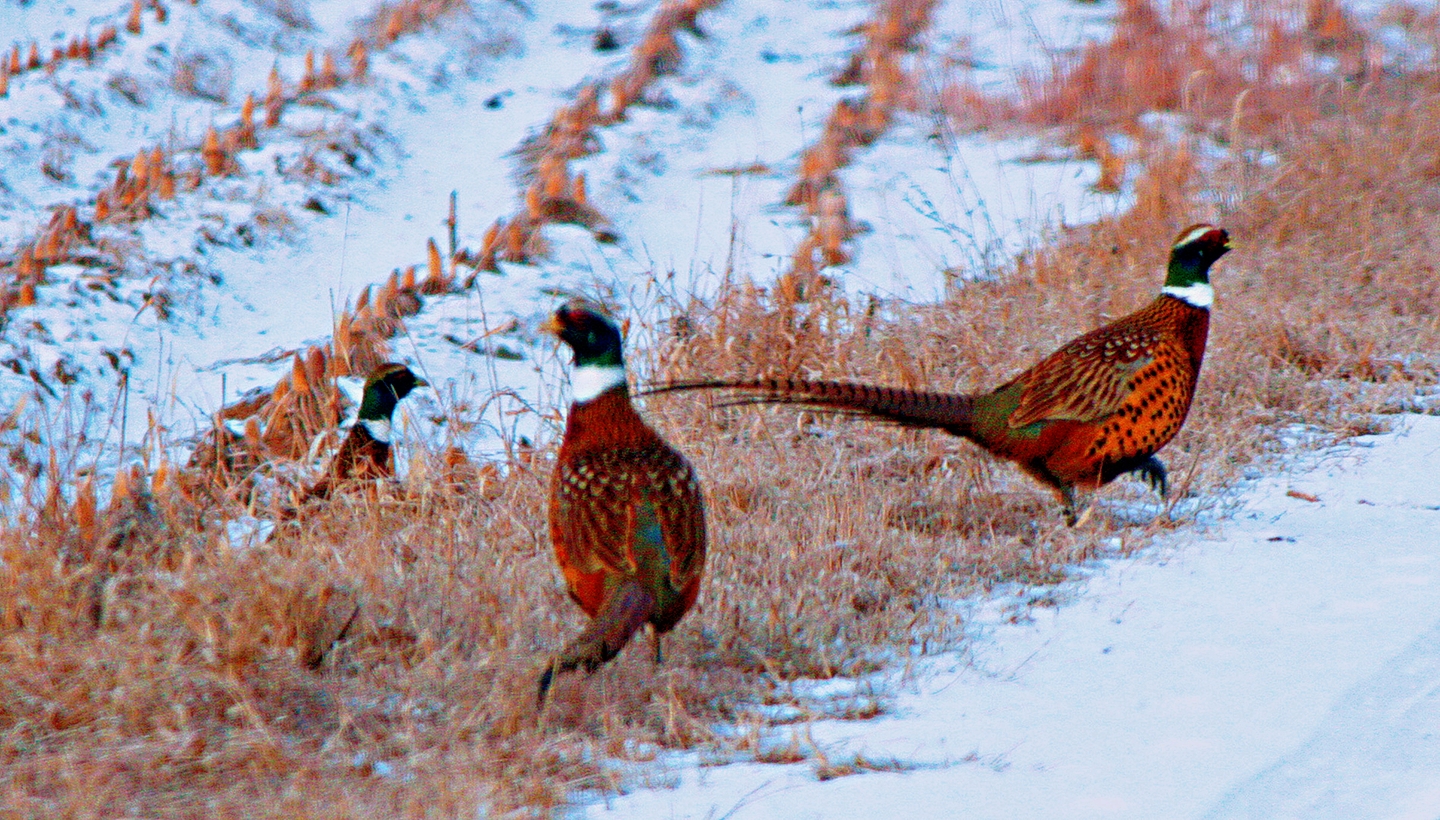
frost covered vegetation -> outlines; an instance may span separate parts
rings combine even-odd
[[[878,3],[835,81],[855,87],[794,160],[786,200],[810,225],[773,283],[727,274],[716,293],[681,293],[664,270],[654,283],[673,297],[631,332],[632,358],[643,379],[792,372],[943,389],[987,389],[1069,338],[1152,299],[1174,230],[1202,218],[1226,226],[1240,247],[1215,268],[1218,297],[1205,369],[1187,427],[1165,451],[1175,494],[1164,509],[1136,482],[1108,487],[1082,526],[1064,528],[1049,497],[1016,471],[948,438],[774,411],[717,410],[696,399],[655,398],[645,410],[700,471],[711,513],[711,558],[699,606],[670,637],[662,668],[633,648],[594,678],[565,678],[544,715],[534,713],[534,678],[581,616],[565,597],[550,554],[543,508],[556,427],[487,461],[437,440],[418,447],[402,487],[340,497],[268,545],[233,548],[226,522],[266,511],[278,476],[313,455],[311,440],[344,415],[331,380],[387,355],[408,324],[500,266],[513,278],[544,259],[556,223],[576,224],[605,242],[644,228],[612,222],[568,163],[602,147],[593,135],[656,98],[711,3],[663,5],[629,34],[630,53],[608,85],[580,91],[519,152],[518,202],[471,248],[417,250],[417,270],[398,273],[337,312],[331,336],[281,355],[292,364],[282,381],[220,411],[243,432],[214,434],[205,417],[188,459],[172,459],[153,429],[109,482],[61,447],[75,418],[124,412],[119,393],[98,386],[124,370],[118,339],[78,342],[69,357],[26,359],[17,352],[68,311],[151,309],[164,322],[194,277],[222,271],[190,249],[245,242],[243,230],[206,236],[215,219],[166,211],[172,198],[217,197],[293,107],[325,108],[325,91],[364,81],[376,53],[407,37],[505,48],[466,2],[378,4],[345,40],[302,61],[297,77],[267,86],[271,59],[224,74],[203,50],[175,64],[164,85],[217,111],[194,145],[114,144],[114,173],[103,186],[83,186],[0,252],[4,336],[19,372],[57,400],[16,400],[0,424],[11,471],[0,550],[0,788],[11,811],[46,816],[466,816],[554,810],[584,791],[622,788],[628,767],[669,748],[788,761],[810,752],[777,741],[772,727],[821,715],[865,719],[886,709],[884,691],[825,699],[805,682],[902,667],[913,652],[955,646],[961,635],[950,601],[1004,582],[1053,583],[1078,560],[1143,546],[1156,532],[1193,522],[1242,467],[1262,461],[1297,424],[1336,438],[1383,427],[1385,413],[1425,406],[1440,377],[1440,133],[1440,23],[1435,10],[1393,2],[1362,19],[1339,3],[1120,3],[1112,34],[1000,93],[972,83],[965,43],[928,44],[929,3]],[[855,251],[842,174],[897,120],[927,122],[941,141],[978,130],[1039,135],[1052,150],[1095,158],[1102,186],[1132,191],[1131,206],[992,270],[972,270],[936,304],[915,304],[848,293],[835,279]],[[277,231],[339,201],[345,176],[385,155],[384,140],[328,125],[286,132],[271,162],[302,178],[239,223]],[[9,100],[46,76],[85,71],[174,9],[140,3],[117,14],[115,43],[31,64],[24,43],[6,57]],[[253,3],[232,14],[292,18],[294,37],[318,25],[299,3]],[[161,94],[160,77],[111,78],[136,95]],[[52,149],[49,178],[85,176]],[[59,403],[67,379],[100,397]],[[187,250],[170,256],[156,236],[179,233]],[[826,761],[836,775],[875,764]],[[165,230],[143,227],[168,212]]]

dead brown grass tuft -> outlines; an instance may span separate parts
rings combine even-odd
[[[1151,0],[1124,0],[1112,40],[1088,46],[1062,71],[1026,82],[1022,110],[1029,121],[1045,124],[1088,122],[1108,130],[1136,127],[1139,117],[1154,111],[1181,111],[1203,124],[1228,124],[1253,132],[1273,129],[1278,123],[1316,115],[1315,95],[1323,93],[1326,75],[1315,70],[1319,59],[1333,57],[1339,77],[1360,77],[1379,68],[1365,63],[1368,39],[1334,0],[1314,0],[1223,6],[1202,2],[1177,2],[1162,13]]]
[[[1334,84],[1374,81],[1386,75],[1388,54],[1337,0],[1287,0],[1271,3],[1188,0],[1164,4],[1148,0],[1123,0],[1111,38],[1056,57],[1050,68],[1021,77],[1019,98],[998,98],[978,92],[961,71],[950,72],[942,84],[941,101],[963,129],[1026,126],[1064,129],[1065,140],[1085,158],[1098,158],[1102,164],[1101,190],[1115,188],[1124,158],[1111,151],[1110,141],[1145,141],[1155,124],[1147,119],[1157,113],[1185,114],[1187,127],[1223,143],[1252,136],[1270,136],[1286,128],[1305,128],[1320,115]],[[1418,11],[1399,2],[1382,18],[1404,28],[1419,51],[1434,46],[1434,24]]]

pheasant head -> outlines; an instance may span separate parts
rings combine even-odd
[[[1207,224],[1195,224],[1181,231],[1173,244],[1165,282],[1162,292],[1196,307],[1209,308],[1213,301],[1213,290],[1209,282],[1209,270],[1212,264],[1232,248],[1226,230]]]
[[[397,404],[417,387],[428,386],[428,382],[414,374],[406,365],[391,362],[379,365],[369,375],[364,385],[360,408],[357,414],[357,423],[363,424],[377,440],[388,442],[390,422]]]
[[[626,383],[621,334],[614,321],[595,305],[579,300],[574,300],[562,306],[541,326],[542,330],[552,333],[573,350],[574,368],[571,379],[575,403],[586,403],[617,387],[623,387]]]

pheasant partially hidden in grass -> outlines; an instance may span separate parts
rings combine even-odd
[[[618,653],[645,622],[654,627],[656,660],[660,659],[660,635],[672,629],[695,601],[703,572],[706,544],[704,505],[696,475],[687,461],[643,421],[630,402],[622,356],[621,336],[615,325],[596,309],[578,301],[562,306],[544,326],[574,351],[573,398],[550,490],[550,531],[555,553],[573,600],[594,620],[553,659],[539,679],[539,699],[542,705],[554,675],[581,668],[591,673]]]
[[[347,481],[391,477],[394,473],[391,454],[392,417],[398,403],[417,387],[428,386],[427,382],[414,374],[406,365],[395,363],[386,363],[376,366],[366,380],[356,420],[327,466],[322,477],[304,491],[285,517],[292,517],[299,507],[308,501],[328,498],[339,485]]]
[[[878,418],[911,427],[939,429],[969,439],[992,454],[1012,461],[1059,495],[1067,523],[1075,524],[1075,488],[1095,489],[1128,472],[1140,473],[1163,497],[1167,491],[1166,470],[1154,454],[1178,433],[1190,408],[1205,350],[1213,291],[1208,278],[1210,266],[1231,248],[1226,231],[1202,223],[1183,230],[1174,243],[1162,292],[1152,303],[1123,318],[1076,338],[1037,364],[991,392],[978,395],[959,395],[837,382],[779,378],[742,381],[702,381],[673,383],[653,388],[650,393],[700,389],[724,389],[744,394],[742,402],[795,404]]]

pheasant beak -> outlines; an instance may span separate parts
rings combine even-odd
[[[558,314],[553,314],[538,327],[542,331],[557,336],[562,332],[563,326],[559,319]]]
[[[430,386],[428,382],[424,379],[416,375],[414,383],[414,388],[426,387]]]

